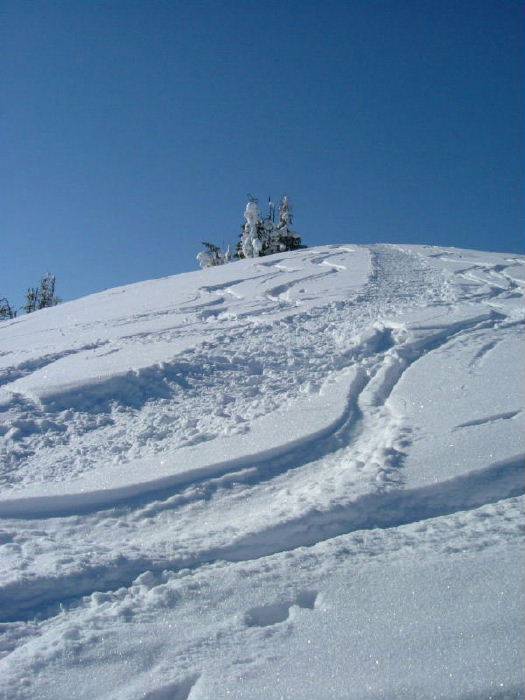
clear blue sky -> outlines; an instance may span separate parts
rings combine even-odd
[[[413,242],[523,252],[523,12],[521,0],[389,0],[303,1],[96,0],[54,2],[14,0],[0,3],[1,80],[0,293],[21,304],[24,290],[49,269],[57,275],[59,293],[65,300],[108,287],[197,268],[194,258],[201,240],[236,241],[247,191],[263,199],[287,192],[295,205],[296,227],[308,245],[338,242]]]

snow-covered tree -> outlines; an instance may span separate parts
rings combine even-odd
[[[12,308],[7,299],[8,298],[0,298],[0,320],[13,319],[16,315],[16,310]]]
[[[288,197],[284,195],[281,200],[279,212],[278,238],[282,250],[289,251],[307,247],[302,244],[301,236],[291,228],[293,221],[293,213],[291,204]]]
[[[268,198],[268,216],[267,218],[272,221],[273,224],[275,221],[275,205],[270,196]]]
[[[27,314],[31,313],[38,309],[39,299],[39,288],[28,288],[26,295],[26,301],[24,305],[24,309]]]
[[[242,256],[246,258],[249,257],[258,257],[262,250],[262,243],[260,235],[261,221],[261,216],[257,200],[251,197],[246,205],[244,213],[245,223],[242,236],[241,243]]]
[[[241,240],[237,247],[237,257],[254,257],[303,248],[300,236],[290,228],[293,221],[292,208],[288,197],[284,196],[281,201],[279,211],[279,223],[275,224],[275,207],[270,197],[268,214],[263,221],[256,199],[252,198],[248,201],[244,214],[245,222],[241,236]]]
[[[54,306],[60,303],[60,299],[56,296],[55,292],[56,280],[55,276],[50,273],[46,273],[42,279],[38,287],[28,289],[26,295],[26,301],[24,307],[25,313],[31,313],[36,310]]]
[[[40,309],[54,306],[58,304],[59,300],[56,296],[55,292],[56,280],[55,276],[48,272],[41,280],[38,296],[38,308]]]
[[[230,247],[229,243],[224,254],[224,262],[227,263],[231,262],[234,258],[234,256],[231,252]]]
[[[248,195],[248,201],[244,210],[244,222],[241,227],[240,239],[237,244],[235,254],[231,254],[229,246],[224,254],[215,244],[203,243],[206,249],[197,255],[197,260],[202,268],[214,266],[229,262],[234,258],[252,258],[307,247],[302,244],[301,237],[291,227],[293,220],[293,216],[291,204],[287,196],[282,197],[279,208],[279,220],[276,224],[276,208],[271,198],[268,199],[268,213],[263,220],[257,199],[252,195]]]
[[[196,257],[202,269],[224,264],[230,260],[231,256],[229,250],[229,246],[225,254],[217,245],[209,242],[203,241],[202,244],[205,248],[205,250],[198,253]]]
[[[279,226],[282,227],[291,225],[293,222],[293,216],[291,204],[288,198],[285,194],[281,200],[279,212],[280,219]]]

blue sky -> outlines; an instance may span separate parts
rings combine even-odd
[[[234,242],[238,234],[247,192],[257,193],[261,200],[287,192],[295,205],[296,227],[308,245],[338,242],[410,242],[523,252],[523,8],[519,0],[368,0],[280,2],[170,0],[57,2],[8,0],[1,3],[2,97],[0,108],[0,239],[0,295],[22,304],[23,291],[49,269],[57,275],[59,293],[65,300],[120,284],[195,269],[199,241]]]

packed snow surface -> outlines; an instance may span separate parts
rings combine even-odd
[[[422,246],[336,245],[268,256],[114,289],[0,324],[0,698],[194,700],[232,698],[294,699],[430,698],[497,699],[525,697],[523,603],[523,539],[525,400],[524,305],[525,257]]]

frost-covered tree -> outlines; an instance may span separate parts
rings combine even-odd
[[[58,304],[59,300],[55,294],[56,278],[52,273],[46,273],[46,275],[42,278],[38,294],[38,308],[40,309],[54,306]]]
[[[275,224],[275,206],[269,197],[269,213],[263,221],[256,198],[250,198],[244,212],[245,223],[242,230],[241,239],[237,247],[237,257],[256,257],[305,247],[302,243],[299,235],[290,228],[293,220],[292,208],[289,200],[286,196],[281,199],[279,211],[279,222]]]
[[[28,288],[26,295],[26,300],[24,306],[24,311],[28,314],[33,312],[39,308],[39,288]]]
[[[205,250],[198,253],[196,257],[202,269],[224,264],[230,260],[231,256],[229,246],[225,254],[217,245],[209,242],[203,241],[202,244],[205,248]]]
[[[207,242],[203,242],[205,250],[197,254],[197,259],[201,267],[205,268],[223,264],[229,262],[235,258],[249,258],[263,256],[275,253],[288,251],[307,247],[302,244],[301,237],[291,227],[293,220],[292,206],[287,195],[281,199],[279,207],[279,219],[276,223],[276,207],[270,196],[268,200],[268,213],[263,219],[257,198],[252,195],[248,195],[248,200],[243,213],[244,222],[241,226],[241,233],[233,256],[228,247],[225,253],[217,246]]]
[[[307,247],[301,243],[302,241],[300,235],[291,228],[293,221],[293,213],[291,204],[288,197],[286,195],[282,197],[280,205],[279,214],[278,236],[281,249],[288,251],[294,250]]]
[[[270,196],[268,198],[268,214],[267,218],[274,223],[275,221],[275,205]]]
[[[245,207],[244,215],[245,223],[243,230],[241,241],[241,245],[242,257],[259,257],[263,246],[261,238],[261,214],[259,208],[257,199],[251,197]]]
[[[0,298],[0,320],[13,319],[16,315],[16,310],[11,307],[7,298]]]
[[[41,280],[39,287],[29,288],[26,293],[26,301],[24,305],[24,309],[26,313],[31,313],[36,310],[54,306],[60,303],[60,299],[55,294],[56,279],[54,275],[47,272]]]
[[[231,262],[234,258],[234,256],[231,251],[230,249],[230,245],[228,244],[227,248],[224,254],[224,262],[227,263]]]
[[[288,226],[293,223],[293,216],[291,204],[288,198],[285,194],[281,200],[279,212],[279,219],[280,217],[279,226],[281,227]]]

